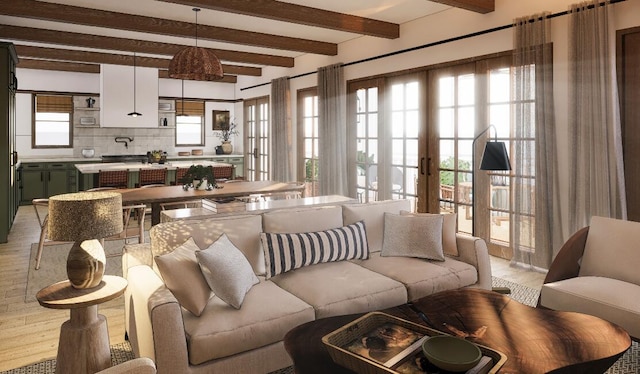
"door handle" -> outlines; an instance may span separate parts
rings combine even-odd
[[[258,148],[254,148],[253,153],[253,155],[254,159],[258,159]]]

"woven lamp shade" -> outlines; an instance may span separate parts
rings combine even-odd
[[[53,196],[49,198],[48,236],[51,240],[60,241],[74,241],[108,237],[119,233],[123,231],[122,208],[122,197],[119,192],[86,192],[72,193]]]
[[[169,75],[171,78],[192,80],[209,81],[221,80],[224,76],[223,70],[220,61],[214,53],[209,49],[198,47],[187,47],[177,53],[171,60],[169,66]]]
[[[101,242],[97,240],[117,234],[123,231],[123,221],[122,198],[121,194],[112,192],[80,192],[53,196],[49,198],[49,211],[48,232],[50,239],[58,241],[74,241],[67,258],[67,274],[70,283],[74,288],[83,289],[96,287],[101,283],[106,265],[106,257]]]

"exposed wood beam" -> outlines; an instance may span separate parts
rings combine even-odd
[[[191,23],[94,9],[32,0],[4,1],[0,13],[12,16],[109,28],[172,36],[193,38],[196,32],[195,23]],[[209,40],[239,44],[325,55],[337,55],[337,44],[299,38],[295,38],[255,32],[204,25],[198,25],[198,38]]]
[[[467,10],[475,12],[484,14],[492,12],[495,10],[495,0],[429,0],[431,1]]]
[[[399,25],[393,23],[342,13],[273,0],[158,0],[160,1],[192,6],[220,11],[295,23],[342,31],[385,38],[394,39],[399,37]]]
[[[99,64],[91,64],[71,62],[54,61],[21,58],[17,66],[18,68],[33,69],[60,71],[80,72],[85,73],[100,73],[101,69]],[[223,79],[215,82],[230,83],[237,83],[237,76],[233,75],[225,75]],[[168,70],[159,69],[158,74],[159,78],[173,79],[168,76]]]
[[[233,75],[225,75],[223,79],[215,82],[230,83],[237,83],[237,76]],[[174,78],[170,78],[168,74],[168,70],[159,70],[159,77],[162,78],[172,79]]]
[[[64,45],[110,50],[114,50],[172,56],[187,45],[182,45],[166,43],[95,35],[16,26],[4,25],[0,24],[0,38]],[[254,64],[288,67],[294,67],[294,59],[289,57],[254,53],[215,49],[211,49],[221,60]]]
[[[96,64],[91,64],[71,62],[54,61],[20,58],[17,68],[35,69],[48,70],[93,73],[100,73],[100,65]]]
[[[133,55],[124,55],[76,50],[63,49],[16,45],[16,51],[19,57],[28,57],[51,60],[57,60],[104,64],[125,65],[133,66]],[[223,71],[227,74],[231,74],[255,76],[261,76],[262,69],[254,67],[223,64]],[[168,69],[170,59],[165,59],[140,56],[136,56],[136,65],[161,69]]]

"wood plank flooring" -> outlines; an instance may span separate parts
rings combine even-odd
[[[14,224],[10,233],[8,243],[0,244],[0,371],[8,370],[56,357],[59,334],[61,324],[69,318],[69,311],[47,309],[34,302],[25,303],[24,299],[26,290],[31,244],[38,241],[40,231],[34,211],[31,206],[22,206],[19,210]],[[509,267],[509,261],[491,257],[493,275],[538,289],[540,289],[545,274],[524,271]],[[124,341],[124,309],[121,297],[99,306],[99,313],[104,314],[107,319],[111,345]]]

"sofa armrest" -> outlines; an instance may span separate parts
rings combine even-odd
[[[155,374],[156,370],[154,362],[151,359],[144,357],[127,361],[112,367],[106,369],[99,372],[98,374]]]
[[[562,247],[554,259],[544,280],[544,284],[548,283],[576,277],[578,276],[580,269],[580,261],[583,255],[586,242],[589,230],[589,226],[579,230],[568,239]]]
[[[148,357],[153,358],[157,366],[158,373],[175,373],[187,371],[188,364],[188,352],[181,307],[170,290],[166,288],[161,278],[148,266],[140,265],[129,268],[127,289],[125,291],[125,315],[127,332],[136,357]]]
[[[456,240],[459,256],[450,256],[451,258],[462,261],[471,265],[477,269],[478,277],[478,282],[473,286],[475,287],[490,290],[492,287],[492,279],[491,266],[488,251],[488,249],[484,240],[480,238],[461,234],[456,234]]]
[[[122,262],[123,276],[127,278],[128,269],[135,266],[142,265],[153,266],[153,256],[151,250],[151,244],[147,243],[142,244],[126,244],[123,249]]]

